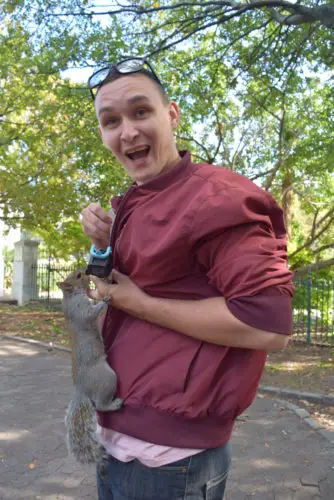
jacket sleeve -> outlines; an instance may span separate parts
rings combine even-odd
[[[292,298],[293,292],[292,273],[288,270],[287,263],[286,235],[282,211],[270,195],[254,185],[254,189],[236,188],[209,190],[199,203],[193,221],[192,239],[193,249],[199,264],[205,268],[210,283],[223,295],[232,314],[245,323],[262,330],[285,334],[290,334],[292,329]]]

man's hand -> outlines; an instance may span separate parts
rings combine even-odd
[[[185,300],[158,298],[143,292],[129,277],[113,269],[110,277],[117,283],[111,284],[91,275],[92,280],[97,288],[88,292],[88,296],[99,301],[109,296],[113,306],[147,322],[155,324],[197,339],[217,345],[268,351],[282,350],[287,344],[289,339],[287,335],[261,330],[250,326],[242,322],[230,312],[223,297],[215,297],[198,300]]]
[[[88,236],[89,236],[93,244],[95,244],[97,248],[105,249],[109,245],[110,239],[110,233],[113,222],[113,218],[104,210],[102,209],[100,205],[96,203],[92,203],[86,208],[82,212],[81,217],[82,215],[81,221],[83,228],[83,232]]]
[[[95,285],[96,289],[88,291],[88,296],[95,300],[105,300],[108,296],[113,307],[121,310],[140,318],[146,301],[150,296],[144,292],[127,276],[114,269],[108,279],[117,283],[111,284],[94,276],[90,276],[91,280]]]

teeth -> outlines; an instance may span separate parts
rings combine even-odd
[[[145,147],[144,147],[132,150],[127,152],[126,154],[131,154],[141,151],[148,149],[148,146],[147,146]]]

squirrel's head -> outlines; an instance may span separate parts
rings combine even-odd
[[[63,282],[57,282],[57,286],[64,292],[72,293],[79,290],[83,291],[87,291],[89,287],[90,278],[85,272],[84,268],[73,271]]]

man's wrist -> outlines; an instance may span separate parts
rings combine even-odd
[[[145,292],[144,291],[139,301],[137,302],[136,307],[136,313],[135,315],[140,319],[149,322],[154,322],[154,318],[153,314],[154,312],[154,308],[157,307],[157,303],[158,299],[150,295]]]

